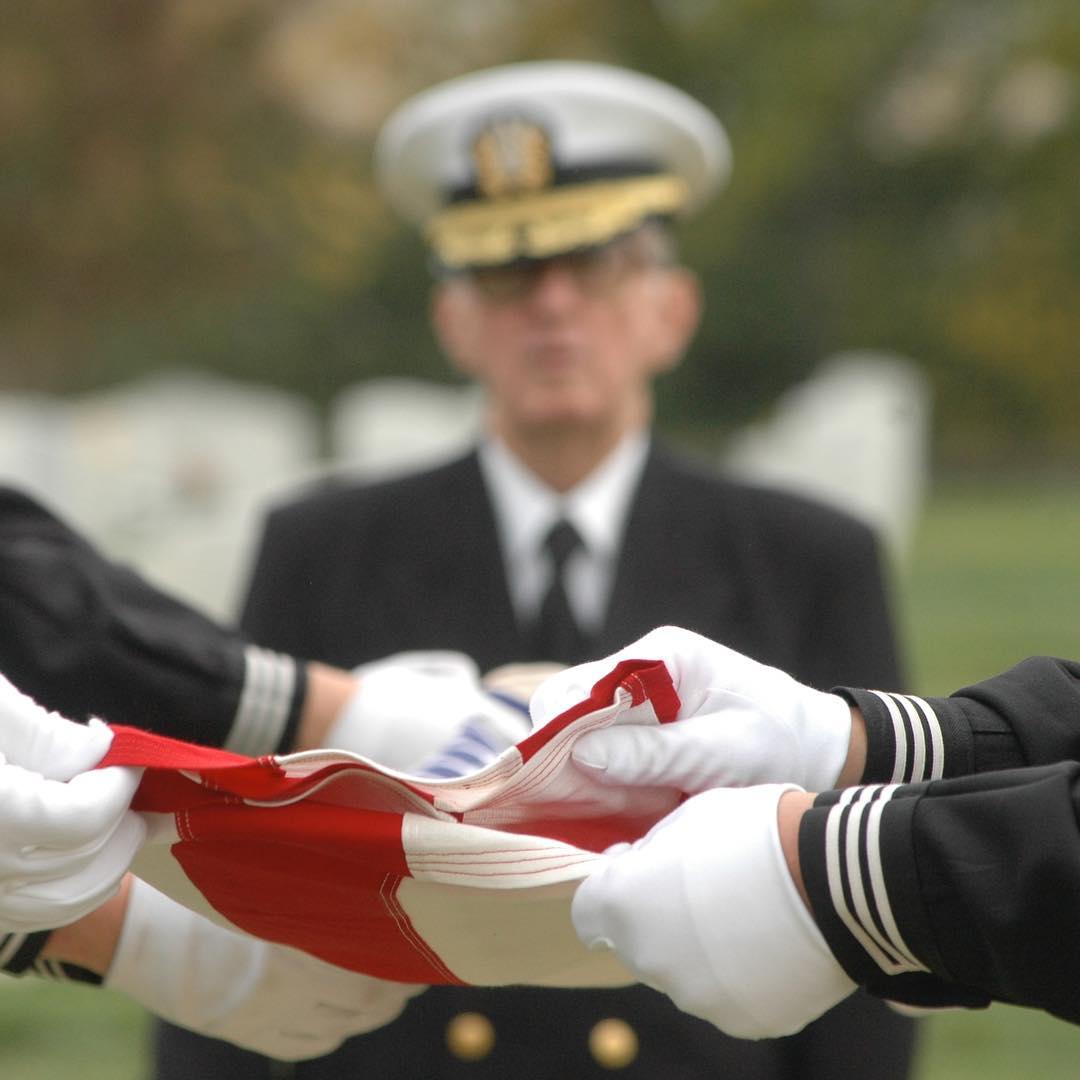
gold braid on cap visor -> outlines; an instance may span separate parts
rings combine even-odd
[[[590,182],[548,188],[542,191],[488,200],[470,200],[452,204],[432,217],[426,228],[427,238],[439,261],[449,269],[499,265],[523,258],[542,259],[583,247],[599,245],[633,229],[650,216],[676,213],[685,203],[689,192],[686,182],[670,173]]]

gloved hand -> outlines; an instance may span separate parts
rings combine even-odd
[[[527,713],[483,689],[475,663],[464,654],[451,652],[405,652],[353,669],[360,684],[330,729],[325,740],[326,746],[358,753],[391,768],[406,771],[426,770],[430,761],[470,731],[486,746],[491,757],[529,733]]]
[[[297,1060],[328,1054],[347,1037],[373,1030],[397,1018],[408,1000],[425,987],[388,982],[338,968],[291,948],[270,943],[221,927],[180,906],[138,879],[133,882],[120,939],[104,984],[128,994],[156,1015],[189,1029],[281,1060]]]
[[[0,928],[13,931],[33,931],[65,926],[98,907],[114,892],[146,835],[143,819],[128,809],[142,770],[115,767],[88,773],[109,748],[113,733],[99,721],[87,728],[42,709],[0,675]]]
[[[690,794],[721,786],[745,786],[768,782],[792,782],[812,791],[833,789],[844,765],[851,735],[851,711],[842,698],[806,687],[783,673],[687,630],[663,626],[606,659],[569,668],[545,681],[533,696],[531,708],[534,725],[538,727],[587,696],[593,685],[622,659],[662,659],[670,673],[681,702],[677,721],[659,726],[617,725],[584,735],[574,746],[573,759],[613,784],[672,786]]]
[[[7,679],[0,675],[0,751],[9,763],[21,766],[51,780],[68,781],[77,774],[94,768],[105,755],[112,743],[112,731],[96,718],[85,725],[68,720],[57,713],[48,711],[13,686]]]
[[[486,674],[480,682],[484,697],[476,714],[465,722],[451,741],[431,757],[414,766],[411,770],[418,775],[435,778],[459,777],[478,770],[492,761],[506,748],[530,733],[529,700],[534,689],[549,675],[561,669],[562,665],[546,662],[505,664]]]
[[[769,785],[744,789],[718,789],[691,798],[632,845],[617,845],[578,889],[572,902],[572,919],[579,938],[588,948],[613,948],[624,965],[643,982],[669,995],[680,1009],[707,1020],[732,1036],[755,1039],[793,1034],[849,994],[855,986],[832,955],[799,894],[787,868],[776,825],[779,798],[794,785]]]

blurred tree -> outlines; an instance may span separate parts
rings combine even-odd
[[[911,0],[887,6],[855,0],[482,0],[310,0],[302,6],[278,0],[40,0],[7,8],[0,59],[0,385],[71,391],[163,366],[192,365],[293,387],[322,402],[355,378],[387,372],[439,375],[443,370],[421,315],[427,292],[421,244],[390,219],[371,183],[370,144],[382,118],[404,97],[430,83],[477,67],[540,56],[591,58],[629,64],[679,84],[717,110],[733,137],[736,170],[729,188],[684,237],[686,256],[705,278],[709,310],[692,358],[662,389],[664,421],[716,431],[754,412],[831,351],[862,347],[900,351],[925,363],[947,422],[940,449],[951,459],[1080,453],[1078,360],[1080,251],[1075,178],[1080,168],[1080,10],[1072,0]]]

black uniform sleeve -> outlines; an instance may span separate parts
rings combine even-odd
[[[0,488],[0,669],[12,683],[44,705],[76,720],[94,716],[252,755],[284,749],[293,739],[306,686],[305,668],[290,657],[255,647],[154,587],[137,574],[102,557],[88,542],[33,500],[10,488]]]
[[[51,930],[33,932],[0,934],[0,970],[17,977],[34,975],[55,981],[83,983],[98,986],[103,983],[102,976],[73,964],[43,958],[41,954],[51,934]]]
[[[919,783],[868,785],[820,795],[803,820],[799,840],[801,867],[815,917],[835,955],[852,978],[878,995],[915,1004],[973,1006],[995,1000],[1038,1008],[1073,1022],[1080,1022],[1080,845],[1080,763],[1064,762]],[[1030,660],[997,678],[926,705],[946,718],[957,708],[970,720],[988,710],[1015,731],[1023,753],[1045,759],[1072,744],[1069,727],[1080,727],[1080,664],[1047,659]]]
[[[1044,657],[1030,658],[988,681],[960,690],[947,699],[926,699],[911,695],[847,688],[836,690],[860,709],[867,723],[868,750],[863,782],[906,783],[1080,759],[1080,663]]]

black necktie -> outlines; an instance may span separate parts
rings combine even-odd
[[[564,578],[564,566],[572,552],[582,545],[582,540],[575,527],[565,520],[559,520],[554,524],[544,540],[544,547],[551,562],[552,578],[550,586],[542,601],[534,631],[533,648],[534,658],[571,664],[580,662],[587,657],[588,649],[587,639],[577,624],[568,600]]]

